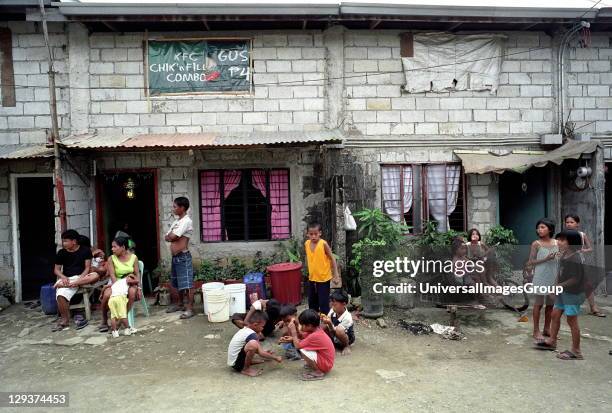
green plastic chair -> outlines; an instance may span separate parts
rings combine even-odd
[[[135,309],[136,303],[134,303],[128,314],[128,320],[130,327],[135,328]],[[143,292],[140,300],[139,300],[142,305],[144,315],[147,317],[149,316],[149,312],[147,302]],[[141,278],[141,286],[142,284],[143,277],[144,271],[144,265],[143,261],[139,261],[139,270]]]

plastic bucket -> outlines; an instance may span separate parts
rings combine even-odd
[[[207,295],[208,307],[209,312],[207,313],[209,322],[224,322],[229,320],[229,297],[227,291],[219,289],[209,291]]]
[[[225,290],[228,294],[229,298],[229,314],[230,316],[236,313],[246,313],[246,285],[241,283],[236,284],[231,284],[225,285]]]
[[[211,282],[203,284],[202,288],[203,296],[203,302],[204,314],[208,314],[208,304],[207,297],[209,293],[215,290],[221,290],[224,288],[224,284],[220,282]]]
[[[257,293],[258,299],[267,299],[266,288],[264,273],[252,272],[247,274],[243,277],[243,281],[246,286],[246,298],[247,306],[250,307],[251,303],[249,298],[251,293]]]
[[[40,293],[40,297],[41,307],[44,314],[48,315],[57,314],[56,290],[53,286],[53,284],[46,284],[41,287]]]
[[[271,281],[272,296],[282,304],[291,304],[296,305],[300,304],[302,299],[301,292],[302,272],[301,274],[302,263],[282,263],[269,266],[266,270],[270,273]]]

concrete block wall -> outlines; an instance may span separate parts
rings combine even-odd
[[[315,211],[324,209],[322,205],[326,202],[323,187],[315,191],[308,182],[315,178],[316,149],[304,149],[300,151],[289,149],[254,149],[249,151],[234,150],[189,151],[118,154],[109,153],[96,156],[98,171],[117,169],[127,169],[147,168],[156,169],[158,174],[158,191],[160,246],[162,261],[168,264],[170,259],[167,243],[163,241],[163,236],[169,228],[174,219],[172,215],[172,200],[179,196],[187,196],[191,203],[190,214],[194,223],[194,234],[190,247],[195,259],[235,256],[252,257],[257,250],[269,255],[278,250],[279,241],[268,241],[201,243],[200,232],[198,174],[200,170],[207,169],[286,168],[290,169],[290,183],[292,234],[299,239],[303,238],[309,217]]]
[[[345,59],[347,122],[348,128],[362,135],[433,135],[452,136],[485,134],[493,139],[496,135],[550,133],[554,125],[553,118],[554,111],[551,64],[552,55],[551,38],[543,33],[511,32],[507,34],[506,53],[501,70],[499,86],[497,93],[465,91],[411,94],[402,92],[401,87],[405,82],[400,53],[400,31],[356,32],[352,31],[345,34]]]
[[[467,228],[477,228],[484,235],[493,226],[497,224],[498,208],[498,177],[494,174],[481,174],[483,175],[467,174],[467,181],[466,195],[467,201]]]
[[[0,144],[29,144],[46,142],[47,132],[51,127],[49,100],[48,65],[48,55],[41,29],[34,22],[0,22],[0,27],[7,27],[11,30],[13,46],[13,65],[15,85],[16,107],[3,107],[0,103]],[[67,35],[63,24],[57,23],[48,23],[50,45],[55,60],[54,67],[56,72],[57,106],[60,127],[63,134],[69,133],[70,127],[67,55]]]
[[[72,161],[76,167],[80,169],[87,179],[85,183],[81,178],[68,164],[64,163],[64,172],[63,176],[66,201],[67,224],[68,228],[74,229],[81,234],[90,237],[90,210],[95,209],[95,203],[93,195],[93,188],[91,179],[89,176],[88,160],[84,159]]]
[[[580,132],[590,132],[603,133],[612,131],[612,99],[610,93],[612,82],[611,62],[612,54],[612,45],[610,33],[592,33],[591,42],[591,47],[587,48],[580,47],[580,37],[575,37],[570,43],[567,69],[566,118],[569,114],[569,119],[575,123],[575,131]]]
[[[252,33],[238,33],[242,37],[253,37],[254,90],[252,95],[204,95],[153,97],[145,98],[143,66],[143,33],[119,34],[94,33],[89,37],[90,106],[89,127],[96,130],[101,134],[122,133],[126,134],[149,133],[247,132],[258,131],[298,131],[323,129],[326,115],[325,90],[325,61],[326,53],[321,32],[308,31],[275,33],[266,32]],[[207,33],[192,34],[193,37],[236,36],[236,33]]]

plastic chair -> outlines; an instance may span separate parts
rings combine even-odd
[[[128,322],[130,327],[135,328],[135,311],[136,301],[132,306],[132,307],[128,313]],[[147,302],[143,292],[140,301],[142,305],[144,315],[147,317],[149,316],[149,312]],[[144,271],[144,263],[141,261],[139,261],[139,270],[141,277],[141,285]]]

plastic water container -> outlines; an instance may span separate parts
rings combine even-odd
[[[296,305],[300,304],[302,299],[301,292],[302,272],[301,274],[302,265],[299,261],[298,263],[281,263],[272,265],[266,268],[271,278],[272,296],[282,304],[291,304]]]
[[[229,314],[230,316],[236,313],[246,313],[246,285],[241,283],[236,284],[229,284],[225,285],[225,290],[228,294],[229,298]]]
[[[224,286],[224,284],[220,282],[211,282],[203,284],[202,288],[203,296],[203,304],[204,314],[208,314],[208,302],[207,298],[210,292],[211,292],[215,290],[223,290]]]
[[[258,299],[265,299],[267,298],[265,281],[265,277],[263,273],[255,272],[250,272],[243,277],[244,284],[246,285],[246,302],[248,307],[250,307],[252,303],[250,301],[250,294],[257,293]]]
[[[47,315],[57,314],[56,290],[53,286],[53,284],[46,284],[41,287],[40,294],[40,299],[42,311]]]
[[[230,313],[229,309],[230,307],[229,302],[230,302],[228,293],[223,289],[216,289],[208,292],[208,308],[209,312],[207,313],[209,322],[224,322],[229,320]]]

